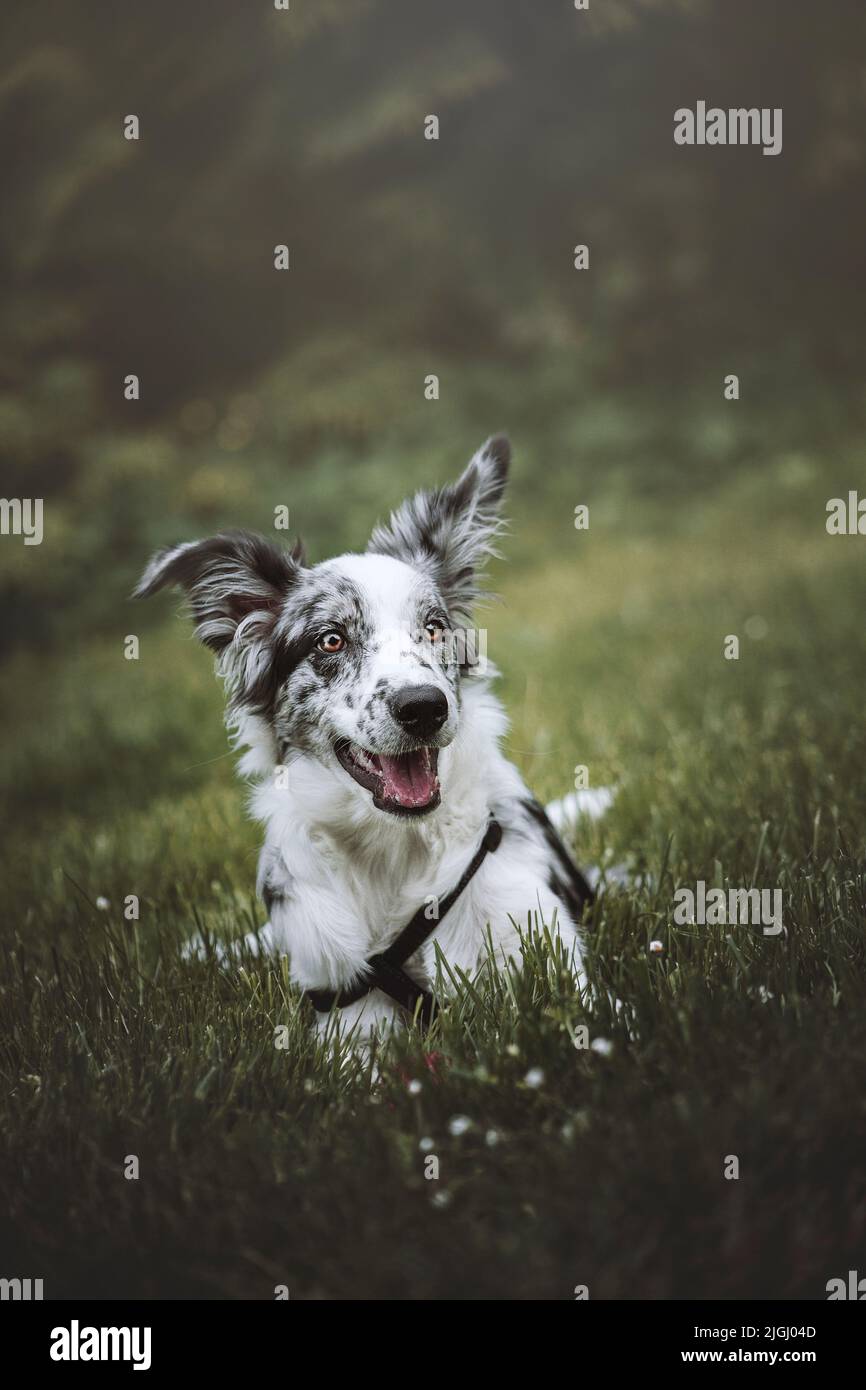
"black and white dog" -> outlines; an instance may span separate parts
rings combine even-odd
[[[501,957],[519,957],[519,929],[541,921],[557,932],[580,979],[579,921],[591,894],[546,815],[498,747],[506,725],[502,708],[456,638],[478,597],[479,570],[494,549],[510,453],[507,438],[488,439],[453,486],[417,494],[374,530],[366,550],[307,567],[300,544],[290,552],[252,533],[234,532],[167,548],[153,557],[135,593],[142,597],[170,584],[186,590],[199,638],[215,651],[228,694],[227,722],[243,755],[239,771],[254,780],[251,811],[266,827],[257,884],[271,917],[259,939],[264,949],[289,954],[292,977],[323,1011],[336,1003],[341,1022],[368,1031],[403,1017],[417,1000],[405,988],[428,992],[434,980],[436,946],[450,965],[472,974],[484,958],[487,928]],[[405,947],[390,976],[382,965],[397,942]],[[411,918],[414,935],[401,936]]]

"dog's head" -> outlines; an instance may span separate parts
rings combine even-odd
[[[254,715],[268,722],[281,763],[296,753],[314,757],[384,813],[421,816],[440,804],[438,757],[457,734],[461,713],[460,679],[467,673],[464,638],[484,559],[493,552],[510,454],[508,440],[501,436],[486,441],[455,484],[408,499],[372,536],[365,554],[348,554],[308,567],[300,546],[289,552],[250,532],[232,532],[167,548],[154,556],[134,593],[144,597],[169,584],[186,590],[199,638],[217,653],[220,672],[226,679],[232,717]]]

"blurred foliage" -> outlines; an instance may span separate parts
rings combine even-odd
[[[682,485],[731,461],[720,410],[700,425],[723,369],[748,374],[750,394],[783,411],[805,381],[863,411],[848,385],[862,378],[865,12],[855,0],[833,0],[832,13],[806,0],[610,0],[582,14],[565,2],[338,0],[276,12],[268,3],[67,2],[11,9],[2,17],[1,146],[6,174],[0,256],[7,288],[0,306],[0,435],[3,495],[48,499],[46,544],[37,552],[3,546],[0,587],[6,643],[117,620],[117,603],[152,543],[230,521],[269,527],[276,503],[289,502],[302,530],[326,547],[362,544],[361,532],[407,483],[446,475],[490,429],[512,427],[525,460],[552,481],[574,465],[568,451],[594,434],[580,456],[581,477],[603,476],[612,456],[649,486]],[[672,110],[696,101],[784,107],[784,153],[765,159],[757,149],[684,150],[672,142]],[[591,245],[590,272],[573,271],[572,246]],[[441,376],[441,403],[423,401],[423,376]],[[290,245],[292,270],[274,272],[273,246]],[[126,373],[141,376],[141,401],[123,401]],[[422,139],[425,114],[440,116],[440,141]],[[123,117],[139,115],[141,139],[123,139]],[[529,512],[551,500],[535,487],[524,496]],[[668,448],[669,428],[688,437],[679,453]]]

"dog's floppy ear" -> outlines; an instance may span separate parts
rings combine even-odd
[[[511,456],[510,442],[503,434],[487,439],[455,483],[440,489],[418,493],[393,513],[387,526],[377,526],[366,549],[371,552],[389,555],[430,572],[451,610],[468,616],[474,602],[479,596],[479,572],[486,558],[497,553],[494,546],[503,524],[498,516]]]
[[[253,533],[232,530],[207,539],[167,547],[154,554],[132,596],[144,598],[167,586],[181,586],[186,593],[198,638],[218,655],[220,673],[227,677],[235,699],[254,705],[265,705],[271,692],[274,664],[273,635],[283,601],[300,574],[304,559],[300,541],[290,553]]]

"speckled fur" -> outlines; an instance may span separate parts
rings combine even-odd
[[[257,942],[265,950],[288,953],[293,979],[303,988],[341,989],[363,977],[366,958],[389,945],[419,906],[443,896],[454,886],[477,848],[492,813],[504,828],[503,840],[407,968],[425,986],[434,980],[434,942],[452,965],[473,973],[483,960],[486,927],[502,958],[519,954],[518,928],[533,920],[557,926],[579,976],[578,916],[589,893],[549,823],[499,746],[506,725],[503,710],[491,692],[492,667],[482,676],[461,664],[450,641],[432,644],[424,629],[432,616],[452,630],[466,621],[478,596],[479,573],[501,530],[499,511],[509,460],[508,442],[499,436],[484,444],[454,485],[415,496],[374,531],[367,550],[308,566],[299,546],[291,553],[242,531],[168,548],[153,558],[138,588],[140,596],[174,583],[186,590],[198,634],[214,651],[227,688],[227,719],[242,757],[239,770],[253,782],[251,810],[266,828],[257,888],[271,915]],[[390,712],[393,692],[414,684],[434,685],[447,699],[447,717],[430,744],[438,749],[441,804],[424,815],[403,818],[378,809],[335,757],[335,742],[346,739],[376,753],[396,755],[407,751],[406,733]],[[382,1030],[401,1018],[392,1000],[376,990],[339,1014],[338,1027]],[[333,655],[316,649],[317,635],[334,625],[346,635],[345,649]]]

